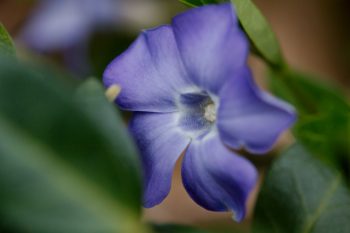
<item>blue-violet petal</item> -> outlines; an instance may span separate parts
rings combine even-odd
[[[133,118],[130,125],[130,130],[139,148],[143,165],[144,173],[144,198],[143,203],[145,207],[152,207],[160,203],[169,193],[171,185],[171,180],[174,167],[177,160],[190,141],[190,139],[181,132],[176,125],[176,113],[166,113],[162,114],[154,113],[136,113]]]
[[[158,112],[171,112],[176,111],[176,98],[182,90],[189,86],[187,75],[182,64],[176,44],[173,32],[170,26],[164,26],[143,32],[127,51],[113,61],[107,68],[104,74],[104,83],[107,87],[113,84],[119,84],[122,89],[117,101],[120,107],[127,110],[137,111]]]
[[[233,148],[238,149],[242,147],[253,153],[264,153],[271,149],[280,134],[291,126],[296,121],[296,114],[293,107],[286,103],[274,97],[269,94],[258,89],[252,78],[251,71],[247,67],[234,74],[222,90],[220,94],[220,100],[217,123],[220,135],[225,144]]]
[[[246,213],[246,201],[256,182],[257,178],[257,172],[254,166],[247,160],[228,150],[223,144],[217,135],[207,135],[209,136],[201,140],[197,140],[192,142],[187,150],[183,161],[182,174],[183,182],[186,189],[195,202],[206,209],[214,211],[225,211],[230,210],[234,212],[234,216],[237,221],[243,220]]]
[[[209,5],[202,7],[192,9],[175,17],[172,22],[172,25],[180,53],[185,66],[192,80],[201,88],[212,93],[217,94],[225,82],[229,78],[242,66],[246,64],[249,49],[248,42],[244,34],[239,27],[237,19],[231,4],[222,4],[220,5]]]

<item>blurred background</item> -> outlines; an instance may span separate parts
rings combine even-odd
[[[172,17],[178,13],[188,8],[176,0],[93,0],[83,1],[79,0],[74,4],[67,3],[73,1],[47,0],[38,1],[20,0],[0,0],[0,20],[9,31],[18,46],[18,55],[24,59],[45,61],[71,73],[74,78],[81,79],[92,76],[100,78],[104,69],[109,62],[128,47],[142,29],[150,28],[169,23]],[[268,19],[277,35],[286,58],[290,65],[299,70],[314,74],[320,79],[334,83],[342,89],[349,95],[350,79],[350,1],[344,0],[255,0],[255,2]],[[230,214],[211,213],[197,206],[189,197],[182,186],[178,163],[174,176],[172,189],[168,198],[160,205],[154,208],[145,210],[144,219],[159,222],[171,222],[198,225],[214,225],[219,224],[225,228],[233,225]],[[259,59],[252,57],[250,62],[258,83],[262,86],[266,86],[264,65]],[[254,158],[263,175],[266,158]],[[244,224],[239,226],[244,230],[249,224],[251,212]],[[250,213],[254,204],[256,194],[252,194],[250,205]],[[79,2],[84,2],[87,7],[81,7]],[[290,141],[287,134],[283,141]]]

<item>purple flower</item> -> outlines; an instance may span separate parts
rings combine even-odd
[[[19,39],[26,45],[32,49],[41,52],[63,52],[64,58],[68,66],[77,73],[89,73],[88,47],[88,42],[92,33],[105,28],[109,28],[117,23],[119,0],[41,0],[38,6],[34,11],[32,16],[24,27]]]
[[[185,188],[195,202],[206,209],[214,211],[233,211],[238,222],[244,218],[247,198],[257,180],[257,171],[249,161],[229,149],[239,149],[243,147],[248,151],[254,153],[265,153],[271,148],[280,134],[294,123],[296,117],[294,110],[291,106],[258,89],[247,66],[249,47],[246,37],[239,27],[235,13],[230,3],[221,5],[210,5],[190,10],[175,17],[171,24],[143,32],[128,50],[109,65],[104,74],[104,83],[108,87],[116,83],[122,87],[120,95],[116,101],[121,108],[135,112],[130,129],[140,149],[144,170],[144,207],[151,207],[160,203],[170,193],[171,179],[174,166],[181,153],[185,150],[182,166],[182,177]]]
[[[94,31],[101,27],[115,23],[117,14],[117,0],[41,0],[29,21],[24,28],[21,36],[30,47],[40,51],[49,52],[73,47],[85,41],[90,35]]]

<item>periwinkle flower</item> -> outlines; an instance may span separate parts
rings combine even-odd
[[[104,27],[115,23],[117,19],[117,0],[41,0],[38,6],[34,11],[29,21],[25,26],[21,35],[28,45],[37,50],[42,51],[54,51],[72,47],[80,43],[88,38],[92,32],[96,30],[100,27]]]
[[[140,150],[144,169],[144,207],[151,207],[160,203],[169,194],[174,166],[181,153],[185,151],[182,167],[182,177],[185,188],[194,201],[207,210],[218,211],[233,211],[236,220],[241,221],[247,212],[245,207],[248,196],[257,181],[257,171],[249,161],[230,150],[244,148],[250,152],[259,154],[267,152],[273,145],[281,133],[293,124],[296,118],[294,110],[290,105],[258,89],[253,80],[247,62],[249,50],[248,41],[239,27],[232,4],[210,5],[192,9],[175,17],[170,25],[163,26],[143,32],[128,50],[114,60],[107,68],[104,74],[104,82],[107,88],[117,83],[122,89],[116,102],[123,109],[133,111],[134,115],[130,125],[130,129]]]
[[[20,39],[25,45],[36,51],[45,53],[58,52],[63,52],[64,57],[68,65],[73,69],[84,72],[89,68],[87,58],[88,54],[87,47],[88,42],[92,33],[99,30],[113,27],[118,21],[118,0],[41,0],[21,32]]]

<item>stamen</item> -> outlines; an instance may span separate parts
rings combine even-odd
[[[179,121],[179,125],[182,129],[188,133],[191,138],[197,138],[205,135],[209,133],[213,129],[215,129],[216,115],[217,106],[210,95],[203,91],[198,92],[192,92],[181,94],[177,100],[178,109],[180,113]]]
[[[115,85],[111,85],[106,91],[105,94],[107,98],[110,102],[114,102],[120,93],[121,89],[122,88],[118,85],[114,84]]]
[[[216,118],[216,108],[214,103],[209,103],[211,104],[206,105],[204,109],[204,118],[210,122],[215,122]]]

